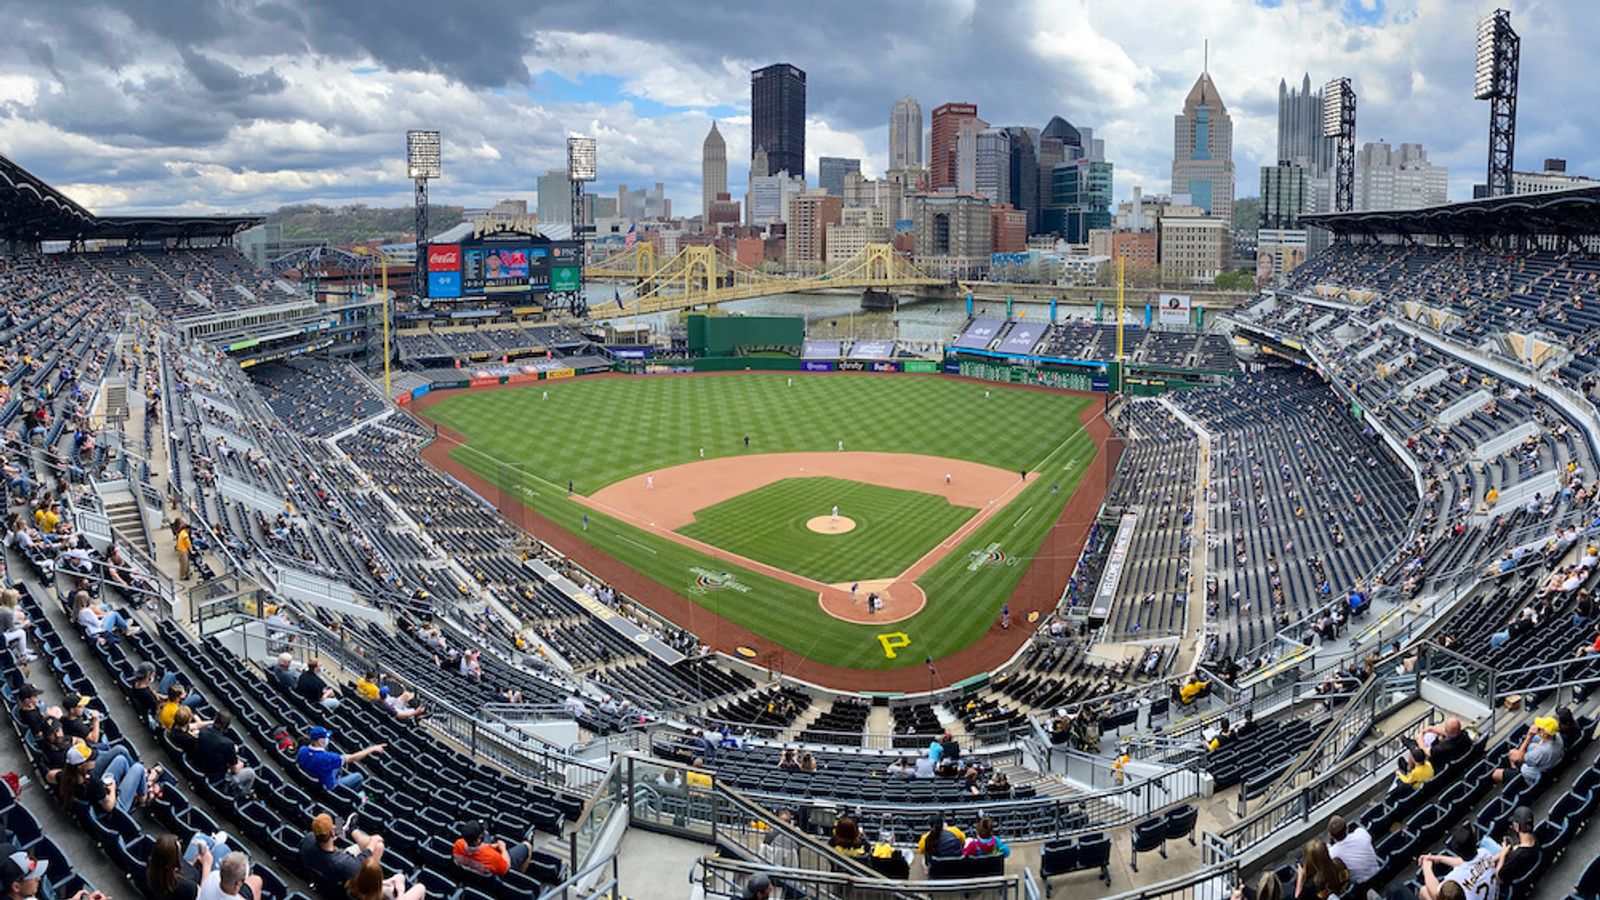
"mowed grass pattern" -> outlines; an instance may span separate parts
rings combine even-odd
[[[1078,416],[1091,398],[994,386],[985,400],[983,385],[930,376],[796,375],[791,389],[784,375],[752,374],[540,382],[525,389],[448,396],[423,414],[466,435],[470,442],[450,454],[506,492],[488,499],[499,504],[520,500],[614,559],[722,617],[802,656],[845,668],[889,669],[921,665],[925,656],[940,658],[970,645],[991,627],[1096,451]],[[742,453],[742,426],[723,422],[763,421],[749,452],[834,449],[832,433],[843,431],[847,449],[923,453],[1042,473],[920,580],[929,601],[923,612],[890,628],[907,634],[912,644],[889,660],[877,637],[883,626],[849,624],[823,613],[813,592],[739,567],[728,566],[670,540],[588,509],[565,496],[568,477],[580,491],[591,491],[622,477],[696,459],[703,439],[708,456]],[[728,573],[747,589],[695,592],[695,567]],[[975,557],[995,545],[1012,565],[974,565]],[[646,458],[632,463],[617,448],[619,443]],[[708,432],[723,435],[723,448],[703,437]]]
[[[975,514],[975,509],[952,505],[944,497],[832,478],[792,478],[779,481],[697,512],[693,523],[676,530],[681,534],[775,567],[826,583],[896,577]],[[812,531],[806,526],[811,517],[829,515],[836,503],[842,516],[854,521],[856,528],[843,534],[826,535]]]
[[[468,436],[474,450],[564,488],[570,478],[577,493],[588,494],[626,477],[697,459],[703,446],[707,458],[793,451],[833,451],[843,439],[846,450],[915,453],[986,463],[1012,472],[1033,467],[1075,427],[1083,399],[1043,392],[1012,390],[933,376],[816,374],[791,376],[770,373],[575,379],[539,383],[523,389],[457,393],[428,408],[427,417]]]

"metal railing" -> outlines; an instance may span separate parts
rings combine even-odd
[[[705,898],[743,898],[745,884],[756,874],[767,875],[774,889],[774,897],[814,898],[818,900],[933,900],[937,898],[972,898],[976,900],[1025,900],[1023,877],[1016,875],[995,878],[927,880],[909,883],[860,878],[838,873],[770,865],[709,856],[700,860],[690,876],[691,883],[699,884]]]
[[[1227,900],[1231,897],[1234,887],[1240,883],[1239,865],[1235,862],[1227,861],[1207,866],[1186,874],[1154,884],[1134,888],[1128,891],[1107,895],[1105,900]]]
[[[566,881],[546,888],[538,894],[539,900],[587,900],[591,898],[619,898],[624,896],[620,888],[620,868],[617,854],[613,852],[574,871]]]
[[[1324,807],[1344,796],[1373,787],[1393,775],[1392,765],[1399,754],[1393,742],[1378,742],[1337,762],[1304,786],[1268,802],[1216,836],[1214,844],[1239,858],[1259,856],[1283,840],[1294,840],[1297,830],[1322,820]],[[1435,709],[1429,709],[1400,724],[1395,733],[1408,736],[1425,726],[1443,722],[1444,714]]]

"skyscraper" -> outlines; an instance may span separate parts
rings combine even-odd
[[[1430,163],[1422,145],[1415,143],[1402,143],[1397,148],[1384,143],[1368,142],[1357,152],[1355,163],[1354,206],[1356,211],[1411,209],[1443,204],[1447,200],[1448,168]]]
[[[1040,175],[1038,157],[1039,130],[1022,126],[1011,126],[1003,129],[1008,139],[1009,166],[1005,200],[1025,213],[1027,234],[1037,233],[1041,208],[1040,195]]]
[[[898,99],[892,107],[889,124],[889,169],[899,169],[922,165],[923,135],[921,104],[910,96]]]
[[[1279,80],[1277,159],[1297,164],[1309,170],[1310,177],[1318,177],[1326,174],[1332,166],[1334,159],[1334,139],[1322,136],[1323,93],[1321,87],[1312,93],[1308,72],[1303,78],[1302,86],[1297,90],[1288,88],[1286,82]]]
[[[854,172],[859,174],[861,165],[860,158],[820,157],[818,185],[829,194],[833,196],[843,196],[846,173]]]
[[[752,153],[756,147],[765,148],[769,164],[763,176],[786,170],[791,175],[805,177],[806,72],[785,62],[751,71]]]
[[[711,204],[717,200],[719,195],[728,193],[726,144],[714,120],[711,128],[703,143],[702,154],[702,227],[709,230]]]
[[[571,204],[571,184],[566,169],[549,170],[537,179],[537,215],[540,223],[570,223],[572,219]]]
[[[1276,166],[1261,168],[1260,194],[1261,198],[1260,229],[1295,229],[1300,227],[1299,220],[1301,215],[1309,210],[1308,179],[1308,169],[1284,159]]]
[[[976,133],[973,192],[993,203],[1009,202],[1010,172],[1010,141],[1004,130],[990,129]]]
[[[1192,204],[1199,207],[1205,215],[1229,221],[1230,233],[1235,192],[1231,119],[1208,72],[1203,72],[1186,96],[1183,109],[1174,119],[1174,153],[1171,190],[1174,195],[1188,194]]]
[[[936,191],[942,188],[956,186],[958,174],[957,159],[957,139],[964,125],[979,121],[977,105],[968,103],[947,103],[933,109],[931,117],[928,166],[930,171],[929,188]]]

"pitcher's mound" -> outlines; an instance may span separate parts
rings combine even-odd
[[[849,532],[856,528],[856,524],[854,520],[844,516],[835,517],[830,515],[824,515],[811,518],[807,521],[806,526],[810,531],[822,534],[841,534]]]

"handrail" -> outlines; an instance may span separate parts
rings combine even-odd
[[[963,879],[922,880],[914,882],[900,882],[799,868],[773,865],[712,856],[707,856],[698,862],[696,869],[700,875],[699,884],[704,897],[737,899],[744,896],[743,884],[756,874],[766,875],[776,887],[785,891],[784,896],[823,898],[827,900],[875,900],[893,898],[910,898],[973,897],[985,900],[1021,900],[1023,893],[1020,874]]]
[[[1402,653],[1392,653],[1379,659],[1371,676],[1353,698],[1314,739],[1306,751],[1274,781],[1263,795],[1269,803],[1280,792],[1289,788],[1303,772],[1324,770],[1344,757],[1365,732],[1379,717],[1378,707],[1382,696],[1393,687],[1383,673],[1401,657]],[[1420,673],[1413,673],[1413,679],[1420,679]]]

